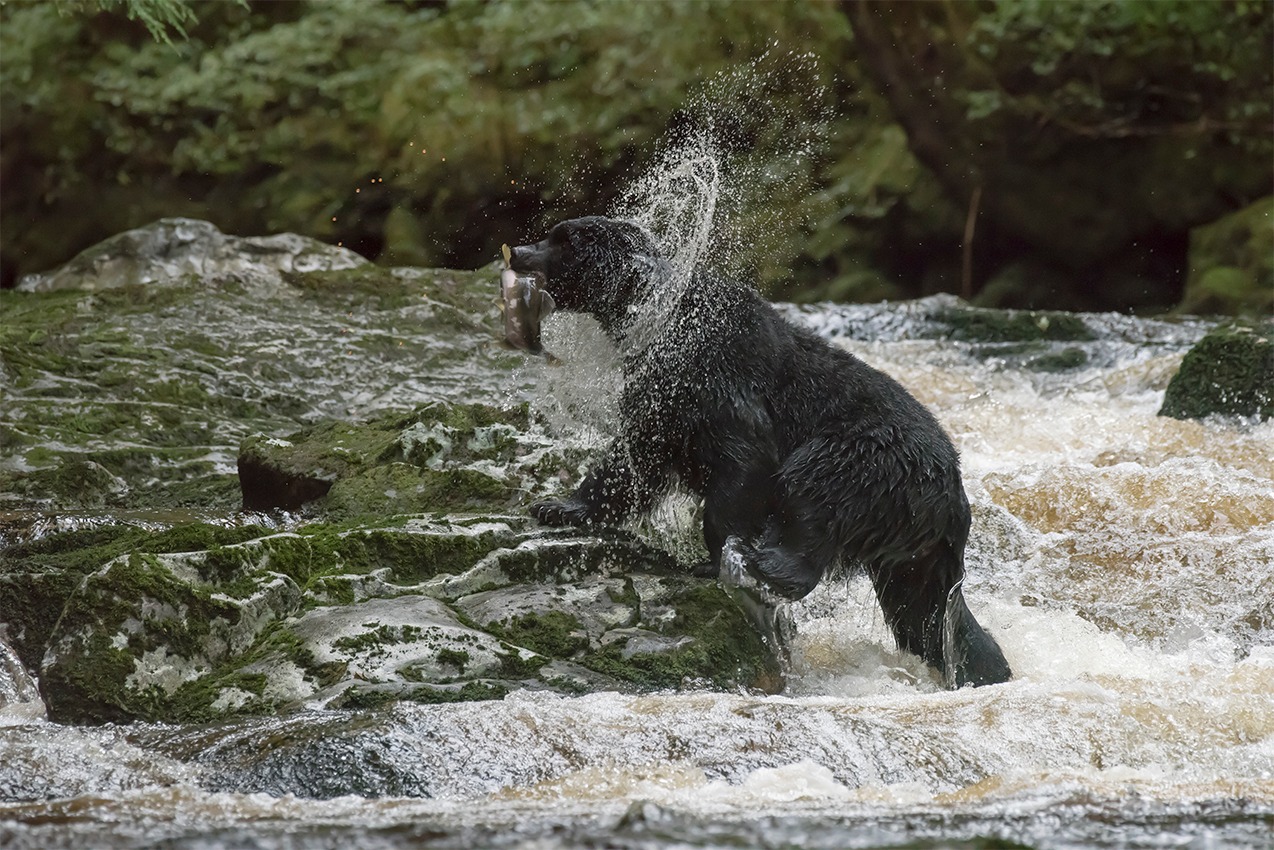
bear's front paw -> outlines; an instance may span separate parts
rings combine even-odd
[[[533,517],[541,524],[554,527],[575,526],[587,526],[592,524],[588,515],[587,506],[580,502],[572,500],[562,501],[550,500],[532,504],[530,511]]]

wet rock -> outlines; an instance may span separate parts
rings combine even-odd
[[[633,690],[690,686],[775,688],[780,680],[777,663],[739,608],[712,581],[690,577],[667,555],[621,533],[600,537],[537,530],[522,518],[406,519],[390,528],[312,526],[200,551],[157,555],[140,546],[83,578],[50,636],[41,671],[41,687],[51,718],[63,722],[210,720],[314,706],[366,708],[401,700],[424,703],[497,698],[523,687],[574,694],[597,688]]]
[[[1094,339],[1095,335],[1080,315],[1058,311],[985,309],[966,305],[954,299],[943,302],[935,301],[929,320],[946,329],[944,336],[960,341],[988,343],[1017,343],[1051,341],[1085,341]]]
[[[1179,370],[1168,385],[1159,415],[1180,419],[1200,418],[1213,414],[1268,417],[1274,416],[1274,325],[1267,324],[1258,329],[1230,325],[1214,329],[1187,352]]]
[[[397,735],[400,726],[390,712],[302,712],[284,718],[234,721],[193,730],[188,727],[174,727],[166,734],[144,729],[139,735],[170,758],[200,765],[200,784],[209,790],[327,799],[349,795],[368,797],[432,797],[447,786],[437,781],[433,768],[440,758],[431,751],[443,730],[422,730],[420,737]]]
[[[192,276],[200,280],[230,280],[249,285],[278,285],[284,273],[347,269],[366,264],[366,260],[354,252],[307,237],[287,233],[263,237],[239,237],[226,235],[209,222],[184,218],[165,218],[146,226],[121,233],[92,246],[52,272],[26,275],[17,283],[19,291],[44,292],[70,289],[92,291],[145,284],[177,282]]]
[[[243,655],[257,646],[263,628],[296,610],[302,594],[290,577],[269,572],[236,576],[230,581],[210,581],[199,573],[214,568],[207,557],[135,553],[116,559],[85,579],[69,601],[55,629],[41,667],[40,685],[50,718],[58,721],[97,722],[176,718],[195,719],[219,708],[235,709],[268,696],[270,682],[264,673],[238,671]]]
[[[365,417],[368,410],[410,409],[428,400],[477,401],[498,398],[525,382],[510,372],[525,359],[486,348],[497,332],[494,273],[377,268],[315,242],[298,246],[283,237],[244,239],[222,235],[207,223],[183,220],[123,234],[18,291],[0,291],[0,394],[0,507],[50,511],[211,509],[233,510],[241,501],[235,464],[241,442],[256,432],[276,438],[313,423]],[[314,497],[308,489],[288,490],[286,482],[264,504],[291,505]]]
[[[484,400],[522,396],[534,374],[512,371],[527,358],[497,352],[493,273],[378,268],[291,238],[237,239],[200,222],[171,220],[108,240],[61,269],[1,294],[6,320],[0,336],[5,404],[0,410],[0,497],[16,522],[0,527],[0,626],[25,668],[37,671],[50,716],[61,723],[148,720],[191,722],[292,711],[307,705],[360,708],[404,700],[425,703],[495,698],[525,688],[574,694],[599,689],[774,686],[777,665],[732,602],[709,581],[690,578],[672,557],[623,533],[582,535],[537,529],[524,515],[527,503],[557,493],[582,473],[589,448],[551,434],[523,402],[490,407]],[[239,503],[251,511],[284,508],[294,515],[237,514]]]
[[[304,468],[295,457],[280,451],[292,448],[294,444],[289,441],[263,435],[254,435],[242,444],[237,462],[238,478],[245,510],[268,510],[276,508],[292,511],[311,501],[326,495],[336,477],[336,472],[319,467]]]
[[[449,405],[438,403],[423,406],[410,413],[387,413],[366,423],[326,422],[280,439],[262,434],[248,438],[240,448],[238,466],[245,509],[295,508],[316,501],[315,509],[330,516],[343,517],[414,513],[430,510],[505,511],[525,504],[536,495],[545,495],[546,472],[566,466],[578,467],[584,456],[566,451],[531,420],[526,404],[504,409],[481,404]]]
[[[85,523],[83,527],[12,543],[0,549],[0,628],[4,629],[9,643],[27,669],[38,671],[56,625],[68,601],[86,577],[117,558],[139,551],[155,554],[194,551],[233,544],[261,536],[266,530],[254,525],[231,527],[201,523],[192,523],[161,530],[127,522]]]

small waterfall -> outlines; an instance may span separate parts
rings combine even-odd
[[[0,726],[9,716],[22,721],[43,717],[44,709],[36,683],[27,672],[14,651],[5,640],[0,639]]]

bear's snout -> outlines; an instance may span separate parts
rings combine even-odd
[[[547,273],[547,247],[542,243],[512,247],[510,254],[510,266],[513,270],[521,272],[536,272]]]

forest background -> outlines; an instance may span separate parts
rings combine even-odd
[[[497,259],[499,244],[537,238],[557,219],[611,211],[620,193],[670,141],[702,129],[714,138],[734,175],[722,236],[734,271],[756,278],[772,298],[878,301],[952,291],[983,305],[1098,310],[1268,314],[1274,304],[1274,5],[1260,0],[1093,0],[1089,2],[618,2],[451,2],[156,0],[9,0],[0,3],[0,285],[56,265],[103,238],[166,216],[199,217],[240,236],[292,231],[345,245],[382,264],[474,268]],[[751,75],[748,85],[713,86],[730,75]]]

